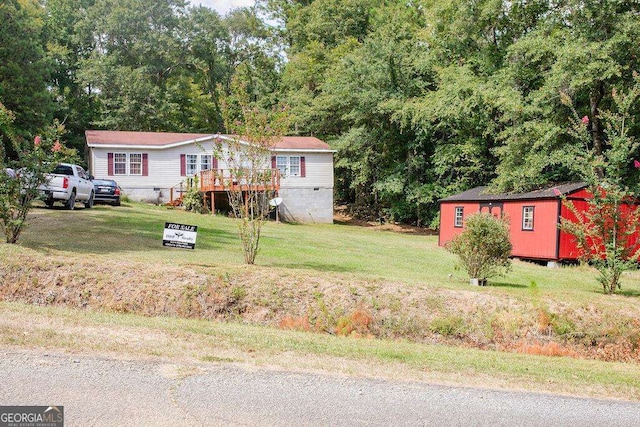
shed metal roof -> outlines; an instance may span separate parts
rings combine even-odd
[[[576,182],[574,183],[568,183],[560,184],[541,189],[523,193],[490,193],[489,187],[484,186],[476,187],[466,191],[440,200],[441,202],[464,201],[494,201],[517,200],[524,200],[547,199],[558,198],[560,194],[565,196],[585,188],[588,185],[584,182]]]

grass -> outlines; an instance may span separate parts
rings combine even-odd
[[[1,300],[25,301],[48,307],[34,307],[5,302],[0,305],[0,341],[6,345],[114,352],[172,357],[188,354],[199,361],[235,361],[328,370],[366,375],[380,371],[386,376],[438,381],[528,388],[598,396],[598,389],[605,395],[640,400],[639,363],[606,363],[590,359],[640,361],[640,271],[625,273],[621,294],[605,296],[596,281],[596,272],[587,266],[570,266],[554,269],[515,260],[512,272],[482,288],[471,288],[465,274],[456,268],[456,258],[437,245],[437,237],[347,225],[265,224],[256,266],[245,267],[234,220],[226,217],[201,215],[138,203],[126,203],[120,207],[100,206],[72,211],[39,207],[31,212],[29,225],[17,245],[0,244]],[[164,222],[198,225],[198,239],[194,251],[162,247]],[[331,336],[317,331],[338,332],[338,328],[359,335],[393,339],[357,339]],[[576,350],[581,358],[531,356],[535,354],[573,354]],[[317,333],[277,330],[284,323]],[[225,323],[179,318],[192,317],[231,321]],[[368,322],[360,329],[354,322],[358,314]],[[117,314],[113,311],[147,314],[153,317]],[[48,305],[91,308],[77,311]]]
[[[243,258],[234,220],[226,217],[194,214],[152,205],[130,203],[118,208],[98,206],[90,210],[83,209],[72,211],[37,209],[33,210],[31,225],[21,236],[20,245],[46,253],[88,253],[95,257],[120,257],[137,261],[168,262],[175,265],[200,265],[206,267],[241,267]],[[270,222],[264,225],[257,264],[269,267],[345,274],[371,281],[395,281],[409,285],[424,284],[453,289],[468,289],[468,281],[464,272],[456,268],[456,257],[437,246],[437,236],[415,235],[344,225],[296,225]],[[534,284],[539,295],[550,292],[576,302],[590,301],[601,293],[592,269],[580,266],[551,269],[530,263],[516,262],[513,270],[508,276],[491,281],[494,286],[483,289],[484,292],[496,292],[519,296]],[[195,252],[162,248],[161,239],[165,221],[198,225],[198,238]],[[640,272],[627,273],[623,279],[624,290],[620,295],[632,297],[640,296]]]
[[[5,347],[45,348],[49,351],[82,352],[96,352],[131,357],[150,357],[169,358],[182,363],[226,363],[230,362],[290,369],[327,371],[358,376],[370,376],[409,381],[428,381],[446,384],[541,391],[585,396],[640,400],[640,365],[627,364],[465,349],[398,341],[363,339],[278,330],[257,326],[161,317],[149,318],[135,315],[72,310],[64,308],[36,307],[18,303],[0,303],[0,343]]]

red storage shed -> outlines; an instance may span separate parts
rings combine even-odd
[[[488,212],[498,217],[503,216],[509,219],[511,240],[513,246],[512,255],[519,258],[550,261],[575,260],[579,255],[573,236],[560,230],[559,226],[561,218],[572,218],[573,214],[563,205],[561,195],[572,201],[578,210],[583,211],[586,207],[586,201],[591,195],[586,189],[586,183],[578,182],[559,185],[526,193],[506,194],[491,194],[486,187],[478,187],[440,200],[440,218],[439,245],[442,246],[464,230],[464,221],[467,216],[477,212]]]

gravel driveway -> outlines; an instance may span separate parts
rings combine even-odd
[[[640,422],[640,403],[574,398],[543,394],[510,392],[324,375],[250,367],[235,364],[197,363],[175,364],[152,360],[125,360],[12,350],[0,352],[0,405],[63,405],[66,426],[191,426],[242,425],[403,426],[441,425],[470,426],[577,426],[638,426]]]

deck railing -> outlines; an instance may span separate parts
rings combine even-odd
[[[276,168],[274,169],[233,171],[223,169],[207,170],[200,172],[198,181],[199,189],[204,192],[213,191],[242,191],[255,190],[259,191],[274,190],[278,190],[280,186],[280,170]]]
[[[201,171],[196,177],[190,177],[181,182],[170,189],[170,199],[172,204],[176,200],[180,200],[184,194],[196,184],[201,192],[236,191],[247,191],[251,190],[262,191],[280,190],[280,170],[276,168],[253,171],[249,170],[237,171],[233,171],[226,169],[218,169]]]

